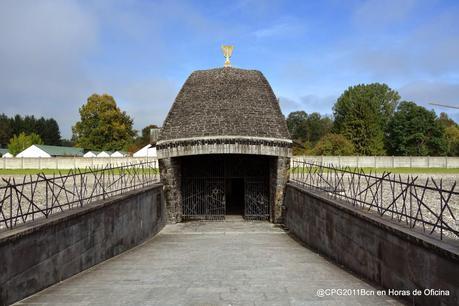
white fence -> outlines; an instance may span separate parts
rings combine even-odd
[[[336,166],[363,167],[390,168],[406,167],[417,168],[459,168],[459,157],[408,156],[294,156],[292,160],[302,160],[312,162],[327,164],[332,164]],[[55,157],[51,158],[0,158],[0,169],[70,169],[74,168],[99,167],[109,164],[118,165],[129,163],[137,163],[145,161],[153,161],[158,159],[144,157],[140,158],[128,157],[95,158],[72,157]]]
[[[361,167],[384,168],[453,168],[459,168],[459,157],[429,156],[294,156],[293,160],[301,160],[318,163],[327,164],[332,164],[335,166],[342,167],[346,166],[351,167]]]
[[[139,158],[129,157],[121,157],[117,158],[113,157],[101,158],[95,157],[91,158],[77,157],[53,157],[51,158],[0,158],[0,169],[70,169],[75,168],[98,167],[105,166],[109,164],[116,165],[129,164],[150,161],[155,161],[158,159],[143,157]]]

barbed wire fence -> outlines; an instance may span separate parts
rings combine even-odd
[[[78,207],[82,207],[91,203],[134,190],[146,187],[159,182],[159,173],[158,164],[156,160],[137,163],[128,163],[115,165],[111,164],[98,167],[90,167],[83,169],[73,169],[64,174],[46,175],[42,173],[37,175],[27,175],[20,178],[12,177],[0,179],[0,231],[7,229],[12,229],[27,222],[42,218],[47,218],[54,214]]]
[[[422,179],[418,176],[394,174],[389,172],[379,173],[374,172],[365,173],[362,169],[346,167],[337,167],[331,164],[327,165],[297,160],[292,163],[290,181],[306,189],[320,191],[329,197],[341,200],[350,205],[373,212],[383,218],[388,218],[412,229],[442,239],[459,239],[459,193],[456,180],[436,179],[432,177]]]

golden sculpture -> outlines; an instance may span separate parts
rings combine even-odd
[[[226,45],[222,45],[221,47],[223,54],[226,59],[224,65],[224,67],[231,67],[230,57],[232,56],[232,51],[233,53],[234,46]]]

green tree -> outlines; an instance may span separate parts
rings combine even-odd
[[[443,125],[446,128],[453,126],[457,126],[456,122],[449,117],[447,113],[441,112],[438,118],[438,120],[442,126]]]
[[[356,153],[363,155],[380,155],[385,154],[384,145],[384,132],[388,122],[392,116],[400,99],[398,92],[394,91],[385,84],[375,83],[371,84],[363,84],[350,87],[339,97],[333,108],[334,119],[333,132],[341,134],[351,141],[354,145]]]
[[[403,156],[414,155],[424,156],[431,155],[445,155],[448,150],[445,134],[445,128],[437,119],[436,113],[425,108],[417,105],[413,102],[403,101],[399,105],[394,115],[388,125],[387,132],[387,144],[390,153],[394,155],[405,155]]]
[[[18,135],[19,136],[15,135],[10,140],[8,145],[8,149],[11,154],[16,155],[24,150],[34,144],[43,144],[43,142],[38,134],[32,133],[28,135],[23,132]]]
[[[290,133],[293,139],[307,146],[310,144],[314,144],[325,135],[330,132],[333,122],[331,118],[327,116],[324,116],[316,112],[309,114],[303,111],[297,111],[289,114],[287,118],[287,125]]]
[[[14,135],[18,135],[23,132],[23,133],[27,134],[35,133],[39,135],[45,144],[52,145],[61,145],[61,138],[60,134],[59,127],[55,119],[52,118],[46,119],[43,117],[37,119],[33,116],[27,116],[23,117],[20,115],[16,115],[11,118],[7,118],[8,122],[8,140]],[[5,119],[0,117],[0,127],[1,125],[1,121]]]
[[[316,112],[309,114],[307,121],[307,141],[313,144],[317,143],[319,140],[330,132],[333,124],[333,122],[331,118],[327,116],[323,116]]]
[[[132,118],[118,108],[113,97],[106,94],[100,95],[94,94],[87,99],[87,103],[82,106],[79,111],[81,119],[72,127],[73,137],[77,146],[91,150],[127,150],[128,146],[132,143],[136,133],[133,129],[133,122]]]
[[[10,120],[5,114],[1,114],[0,117],[0,147],[6,146],[8,144],[9,140],[12,136],[11,131],[11,127]]]
[[[142,132],[141,139],[141,145],[145,146],[146,145],[150,143],[150,130],[158,128],[158,126],[153,124],[150,124],[142,129],[141,134]]]
[[[307,125],[308,115],[306,112],[302,111],[296,111],[290,113],[287,118],[287,126],[291,136],[293,139],[301,141],[306,141],[307,135]]]
[[[446,127],[445,134],[447,145],[447,151],[449,156],[459,156],[459,127],[457,125],[453,125]]]
[[[341,156],[350,155],[354,155],[355,151],[353,143],[347,139],[343,135],[331,133],[329,133],[320,140],[315,146],[311,152],[315,155],[343,155]]]
[[[43,117],[39,119],[41,120],[44,119],[44,127],[43,128],[40,133],[39,133],[43,140],[45,144],[54,145],[61,145],[62,142],[59,128],[58,124],[55,119],[51,118],[49,119],[45,119]]]

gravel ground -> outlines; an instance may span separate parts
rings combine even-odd
[[[25,177],[20,175],[15,175],[11,176],[0,176],[0,207],[2,208],[0,215],[0,229],[5,228],[6,224],[1,221],[10,218],[10,216],[25,215],[25,218],[13,219],[18,224],[37,218],[43,217],[47,214],[53,214],[61,211],[88,204],[95,201],[103,198],[102,179],[100,176],[88,175],[83,178],[80,176],[75,176],[46,181],[42,179],[40,182],[38,175],[30,175]],[[144,187],[143,183],[151,182],[150,178],[139,176],[135,177],[131,176],[123,176],[117,175],[105,175],[103,179],[105,191],[110,195],[114,195],[126,192],[133,189]],[[5,188],[9,184],[2,179],[10,180],[10,184],[16,185],[16,188]],[[10,209],[10,194],[12,191],[12,209]],[[52,176],[47,176],[47,178],[52,178]]]
[[[437,191],[435,184],[445,190],[450,190],[457,181],[459,174],[396,174],[389,177],[397,181],[407,182],[410,176],[417,177],[415,184],[420,187],[412,187],[411,192],[403,193],[405,186],[398,183],[385,182],[382,188],[377,189],[376,179],[370,179],[370,183],[361,179],[360,184],[356,181],[351,185],[351,176],[346,176],[339,184],[339,189],[345,190],[347,195],[358,194],[370,184],[376,183],[368,191],[360,194],[357,198],[366,203],[372,203],[382,208],[388,208],[428,222],[437,223],[443,208],[443,222],[458,231],[455,219],[459,219],[459,187],[455,187],[454,191],[449,200],[446,208],[441,203],[442,194],[447,200],[449,193]],[[96,178],[92,176],[88,176],[83,180],[78,176],[58,180],[53,184],[43,181],[36,184],[27,184],[21,187],[20,183],[33,181],[37,179],[37,175],[27,176],[16,175],[12,176],[0,176],[0,205],[4,202],[2,211],[5,216],[0,215],[0,219],[8,218],[12,215],[30,213],[27,220],[45,215],[38,210],[48,207],[48,213],[54,213],[81,205],[80,198],[84,198],[83,205],[101,198],[102,190],[100,184],[95,184]],[[127,183],[122,184],[118,175],[104,177],[106,189],[110,191],[119,190],[123,186],[135,184],[141,184],[141,181]],[[8,189],[2,188],[7,185],[1,178],[15,180],[18,190],[13,192],[13,209],[11,214],[9,207]],[[400,221],[409,225],[414,221],[410,218],[402,217]],[[338,183],[339,179],[327,177],[334,187]],[[386,211],[383,215],[393,217],[391,213]],[[321,186],[327,188],[331,188],[322,181]],[[426,230],[430,231],[433,226],[427,225]],[[420,186],[426,185],[433,189],[426,189]],[[5,223],[0,223],[0,229],[5,227]],[[29,198],[36,205],[29,205]],[[299,180],[306,179],[295,175]],[[377,194],[375,202],[373,201],[375,193]],[[66,203],[71,203],[62,207],[58,207]],[[23,219],[16,221],[22,223]],[[60,187],[65,185],[65,189]]]

